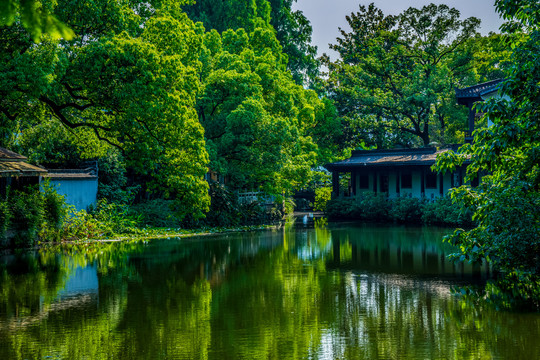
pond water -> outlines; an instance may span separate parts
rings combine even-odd
[[[452,294],[453,287],[484,282],[489,275],[489,268],[453,264],[445,258],[453,249],[441,241],[445,229],[353,225],[305,226],[301,224],[283,229],[202,237],[67,247],[60,251],[29,252],[0,257],[0,359],[467,359],[540,359],[540,314],[508,313],[468,305]]]

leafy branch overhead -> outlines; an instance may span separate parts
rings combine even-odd
[[[55,39],[62,39],[70,40],[74,38],[74,33],[72,29],[53,15],[54,7],[55,2],[46,0],[3,0],[0,4],[0,25],[5,25],[10,26],[18,20],[26,28],[35,42],[39,42],[45,34]]]

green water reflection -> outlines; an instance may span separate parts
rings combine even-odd
[[[490,275],[487,268],[451,264],[444,256],[453,250],[440,241],[446,230],[427,228],[342,226],[317,227],[288,227],[284,230],[234,234],[187,240],[177,239],[68,248],[55,252],[47,251],[0,257],[0,359],[302,359],[437,359],[539,359],[540,315],[497,312],[490,309],[465,306],[449,293],[451,286],[481,282]]]

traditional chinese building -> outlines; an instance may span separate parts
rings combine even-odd
[[[466,142],[472,142],[472,133],[476,127],[476,119],[482,116],[483,114],[477,111],[474,106],[475,103],[484,101],[496,96],[500,96],[499,89],[500,83],[504,80],[502,79],[495,80],[460,89],[455,90],[457,102],[458,104],[467,106],[469,110],[468,117],[468,131],[465,137]],[[488,118],[488,126],[491,125]]]
[[[376,193],[383,193],[392,199],[401,196],[434,198],[445,194],[451,187],[460,186],[463,182],[465,168],[463,167],[452,173],[438,174],[431,170],[431,166],[435,164],[437,155],[450,149],[439,150],[430,146],[430,148],[381,150],[369,150],[353,151],[351,158],[326,165],[327,169],[332,172],[333,197],[348,196],[355,196],[362,192],[370,191]],[[340,193],[339,178],[345,174],[349,175],[349,186],[345,192]]]
[[[412,149],[368,150],[353,151],[352,156],[348,159],[329,164],[325,166],[332,174],[333,197],[353,197],[362,192],[384,193],[390,198],[395,198],[401,196],[432,199],[444,195],[450,188],[460,186],[464,183],[465,170],[467,162],[455,171],[439,174],[431,170],[431,166],[436,162],[437,155],[448,150],[457,150],[460,145],[455,145],[441,149],[432,147]],[[472,141],[472,133],[475,128],[475,119],[481,115],[475,109],[474,104],[494,96],[500,96],[499,88],[502,78],[462,89],[456,89],[457,103],[469,107],[468,130],[465,139],[468,142]],[[340,187],[340,177],[344,175],[348,176],[348,187],[343,191]],[[477,183],[477,178],[473,184],[474,187]]]

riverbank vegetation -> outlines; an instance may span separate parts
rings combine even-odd
[[[63,226],[67,213],[67,209],[62,196],[58,195],[52,188],[44,184],[42,190],[33,187],[29,187],[21,191],[8,191],[5,199],[0,199],[0,248],[2,248],[3,243],[7,243],[14,247],[26,247],[30,245],[40,237],[45,236],[48,240],[53,241],[58,237],[50,235],[57,233]]]
[[[291,207],[284,204],[280,206],[263,204],[259,202],[241,203],[235,195],[223,188],[216,190],[213,185],[210,192],[213,206],[205,218],[179,217],[174,209],[174,202],[170,200],[156,199],[134,205],[107,202],[104,198],[88,210],[77,210],[72,206],[66,204],[63,197],[59,195],[50,187],[46,187],[41,191],[35,188],[9,193],[5,200],[0,200],[0,248],[26,248],[64,242],[75,242],[91,240],[108,240],[186,236],[195,234],[263,229],[268,225],[277,225],[288,212],[292,211]]]
[[[410,197],[401,197],[393,199],[387,198],[385,194],[377,194],[370,192],[359,194],[354,198],[342,198],[329,200],[326,204],[326,208],[325,212],[330,220],[356,220],[370,222],[394,222],[404,224],[420,224],[450,226],[458,226],[472,228],[474,225],[471,212],[465,208],[452,203],[451,197],[444,197],[436,199],[432,201]]]

